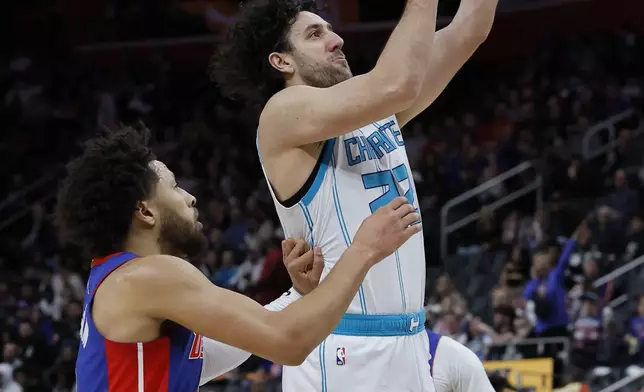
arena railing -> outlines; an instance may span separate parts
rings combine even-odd
[[[11,192],[7,198],[0,202],[0,212],[5,209],[21,201],[31,193],[38,190],[47,185],[50,181],[56,177],[56,172],[48,172],[39,178],[28,185],[14,192]]]
[[[552,373],[547,372],[547,369],[542,369],[522,370],[515,372],[516,380],[509,380],[515,387],[520,388],[524,385],[525,378],[531,376],[546,377],[551,375],[554,381],[566,374],[569,367],[569,354],[571,347],[571,339],[564,337],[553,337],[549,338],[532,338],[502,343],[493,343],[485,346],[485,354],[487,358],[490,348],[499,347],[506,347],[503,358],[498,361],[506,366],[513,361],[518,360],[527,360],[543,358],[552,358],[550,353],[546,352],[546,346],[556,345],[561,347],[557,352],[557,360],[561,361],[563,367],[560,372],[555,373],[555,368],[553,363]],[[518,354],[520,350],[516,348],[520,346],[522,347],[531,346],[536,346],[536,356],[512,358],[512,351]],[[545,378],[543,384],[545,387]]]
[[[640,113],[633,109],[628,109],[620,113],[610,117],[588,129],[585,133],[582,139],[582,155],[587,161],[603,155],[615,148],[618,143],[618,131],[617,126],[622,122],[630,118],[637,119],[639,123],[632,136],[641,135],[644,131],[644,119]],[[604,132],[608,134],[605,139],[599,136]],[[595,145],[592,143],[600,143]]]
[[[644,387],[644,371],[642,373],[625,377],[610,385],[598,392],[612,392],[630,390],[642,390],[638,388]]]
[[[448,254],[448,235],[478,220],[481,216],[480,210],[452,223],[448,223],[448,213],[455,207],[477,196],[483,192],[531,169],[534,169],[534,163],[528,161],[522,163],[507,171],[455,197],[447,202],[441,209],[441,257],[444,261]],[[537,210],[541,210],[543,205],[543,180],[541,175],[537,174],[534,181],[527,184],[521,188],[485,206],[493,211],[506,205],[511,202],[532,192],[536,193]]]
[[[494,347],[506,347],[506,350],[518,347],[516,346],[537,346],[537,353],[541,354],[545,352],[545,346],[548,345],[558,344],[562,346],[564,352],[569,353],[571,343],[569,338],[563,337],[545,337],[543,338],[530,338],[507,342],[501,343],[495,343],[485,344],[486,351]],[[563,359],[565,364],[569,363],[566,355]]]
[[[635,259],[623,265],[604,275],[593,282],[593,287],[598,288],[603,285],[643,265],[644,265],[644,254]]]
[[[35,181],[19,190],[14,192],[6,199],[0,203],[0,212],[8,210],[13,206],[22,204],[24,206],[13,211],[7,216],[1,216],[0,221],[0,232],[9,228],[15,223],[31,212],[34,204],[43,204],[53,199],[56,194],[56,184],[63,167],[62,165],[55,167],[50,171]],[[28,203],[24,201],[28,199]]]

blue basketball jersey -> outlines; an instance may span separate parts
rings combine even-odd
[[[93,260],[84,300],[84,307],[80,332],[81,341],[76,364],[77,392],[193,392],[198,390],[203,360],[202,337],[176,324],[168,323],[167,328],[162,328],[161,336],[153,341],[134,343],[119,343],[108,340],[97,330],[92,317],[92,303],[97,289],[108,275],[124,264],[138,257],[132,253],[124,252]]]

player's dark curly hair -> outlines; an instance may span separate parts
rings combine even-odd
[[[284,79],[280,72],[274,69],[268,61],[269,54],[273,52],[286,52],[292,49],[288,37],[291,27],[300,11],[319,12],[315,0],[256,0],[243,5],[237,21],[228,30],[226,39],[217,50],[211,61],[211,77],[219,86],[223,94],[229,97],[244,99],[248,105],[255,106],[262,105],[273,95],[284,88]]]
[[[122,251],[138,202],[147,199],[152,193],[158,177],[148,164],[156,159],[148,145],[150,131],[141,124],[140,128],[124,127],[117,131],[109,132],[87,141],[82,155],[67,164],[67,177],[63,180],[58,193],[55,215],[56,223],[63,241],[80,247],[87,257],[99,257]]]

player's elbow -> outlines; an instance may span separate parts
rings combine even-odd
[[[414,103],[420,94],[420,92],[423,82],[421,75],[417,72],[407,71],[398,75],[384,85],[386,89],[386,93],[391,102],[395,102],[395,105],[401,106],[395,111],[401,111],[406,109]]]
[[[297,347],[293,347],[289,356],[285,360],[283,364],[289,366],[298,366],[304,363],[310,352],[310,350],[306,350]]]
[[[280,347],[276,350],[272,360],[277,363],[288,366],[298,366],[305,362],[308,355],[312,350],[307,344],[298,342],[291,338],[285,339],[284,344],[280,344]]]
[[[287,333],[286,338],[289,344],[289,352],[285,359],[284,364],[290,366],[298,366],[302,364],[317,345],[316,342],[312,341],[311,337],[306,334],[292,330]]]
[[[295,323],[286,319],[276,319],[273,328],[268,349],[270,358],[267,358],[282,365],[293,366],[299,366],[304,362],[308,355],[315,347],[314,342],[303,331],[299,331]]]
[[[380,70],[377,66],[373,71],[373,85],[378,87],[378,91],[386,100],[389,107],[395,112],[399,112],[407,109],[415,102],[419,95],[422,85],[423,79],[421,74],[412,70]]]

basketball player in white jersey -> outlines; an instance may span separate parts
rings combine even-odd
[[[442,336],[431,331],[426,330],[429,340],[429,366],[427,370],[432,376],[436,392],[494,392],[494,389],[480,360],[470,349],[447,336]],[[272,311],[280,311],[303,295],[307,294],[316,287],[320,276],[318,265],[323,263],[321,255],[315,255],[309,251],[303,240],[288,240],[283,242],[284,261],[296,289],[288,292],[264,307]],[[201,380],[202,385],[231,370],[242,364],[251,354],[208,338],[204,338],[203,348],[204,358]]]
[[[243,7],[239,21],[229,30],[229,36],[214,59],[214,75],[224,93],[241,96],[263,108],[259,120],[257,144],[265,174],[286,236],[305,239],[322,249],[325,259],[324,278],[351,242],[361,221],[395,197],[403,195],[418,208],[418,202],[400,128],[433,102],[458,70],[486,37],[491,27],[497,0],[463,0],[454,21],[435,35],[437,0],[408,0],[405,11],[373,70],[354,78],[342,51],[343,41],[318,14],[314,0],[259,0]],[[284,368],[283,387],[286,392],[315,391],[434,391],[428,371],[428,343],[424,328],[425,261],[423,235],[417,235],[368,274],[346,314],[332,334],[298,367]]]

